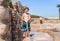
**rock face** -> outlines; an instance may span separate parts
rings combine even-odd
[[[38,30],[39,33],[40,29],[45,29],[48,30],[51,29],[50,31],[52,31],[53,30],[53,33],[52,32],[49,32],[51,34],[52,33],[54,35],[55,41],[60,41],[60,37],[59,37],[60,36],[60,20],[44,20],[44,23],[43,24],[41,24],[39,22],[40,19],[36,18],[34,20],[33,22],[31,22],[31,30],[35,32]],[[54,29],[51,28],[54,28]],[[55,32],[56,31],[56,32]],[[54,33],[54,34],[53,33]]]
[[[31,34],[35,34],[31,37],[33,41],[53,41],[53,37],[52,37],[47,33],[39,32],[41,33],[36,32],[32,32]],[[31,39],[30,38],[30,40],[31,40]]]
[[[8,0],[1,0],[0,3],[0,20],[2,23],[5,19],[6,20],[10,19],[9,14],[8,2]]]
[[[21,15],[22,11],[20,10],[22,10],[20,5],[22,5],[18,2],[14,2],[16,3],[13,3],[12,16],[13,21],[12,19],[12,26],[13,24],[12,29],[12,36],[13,40],[11,41],[22,41],[22,36],[23,34],[21,30],[21,22],[20,18],[21,20]]]
[[[0,22],[0,35],[2,35],[6,34],[6,30],[7,32],[6,28],[7,30],[6,26],[7,27],[5,24],[1,24]]]
[[[40,32],[41,33],[37,32],[30,32],[30,37],[25,38],[23,41],[54,41],[54,38],[50,35],[48,33]]]
[[[0,5],[5,6],[3,7],[8,7],[8,0],[0,0]]]
[[[6,24],[9,22],[7,21],[10,20],[9,12],[9,8],[5,8],[2,6],[0,6],[0,22],[4,22],[2,23]],[[6,22],[7,22],[7,23],[6,23]]]
[[[8,0],[0,0],[0,29],[1,31],[2,29],[1,34],[4,32],[7,34],[0,35],[3,37],[1,37],[3,41],[3,39],[6,41],[11,41],[11,35],[10,31],[11,33],[10,24],[10,19],[11,21],[10,16],[10,12],[9,14],[10,9],[8,7]],[[5,30],[6,28],[7,32]]]
[[[21,15],[21,14],[23,11],[23,6],[18,2],[16,2],[16,5],[14,5],[12,10],[10,12],[10,8],[8,6],[8,0],[0,0],[0,23],[3,23],[0,25],[0,30],[2,30],[1,32],[3,32],[1,34],[4,32],[5,26],[3,26],[6,25],[7,30],[6,28],[7,32],[7,33],[3,35],[2,35],[1,39],[2,37],[2,41],[4,39],[6,41],[22,41],[22,38],[21,38],[23,34],[20,30],[21,28],[21,21],[20,23],[21,19],[20,21]],[[5,25],[1,25],[3,24],[4,24]],[[12,26],[11,27],[11,25],[12,25]],[[3,27],[3,30],[2,29]],[[5,30],[5,32],[6,32],[6,31]]]

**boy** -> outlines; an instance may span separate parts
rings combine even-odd
[[[30,14],[28,13],[29,9],[30,8],[26,7],[25,6],[24,11],[22,15],[22,18],[21,18],[23,22],[22,28],[24,29],[22,29],[24,33],[23,35],[25,38],[29,36],[30,28],[30,22],[29,22],[31,18]]]

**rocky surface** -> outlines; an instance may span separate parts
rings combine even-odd
[[[40,24],[38,20],[35,20],[35,21],[31,23],[31,30],[35,32],[38,30],[40,30],[40,28],[42,28],[51,27],[51,28],[53,31],[55,36],[55,41],[60,41],[60,22],[59,24],[60,21],[58,20],[59,21],[55,20],[55,22],[52,20],[48,20],[50,21],[44,20],[46,21],[42,24]],[[51,23],[51,21],[52,21],[52,22]],[[53,30],[53,29],[54,29],[55,30]]]

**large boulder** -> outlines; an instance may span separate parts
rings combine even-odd
[[[0,23],[0,35],[5,35],[7,32],[7,26],[4,24]]]
[[[0,35],[3,40],[9,40],[7,41],[11,40],[11,27],[10,24],[11,26],[10,22],[11,24],[10,19],[10,13],[12,13],[8,11],[10,11],[8,3],[8,0],[0,0]]]

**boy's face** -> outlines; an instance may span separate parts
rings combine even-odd
[[[27,9],[25,9],[25,13],[26,13],[30,10]]]

